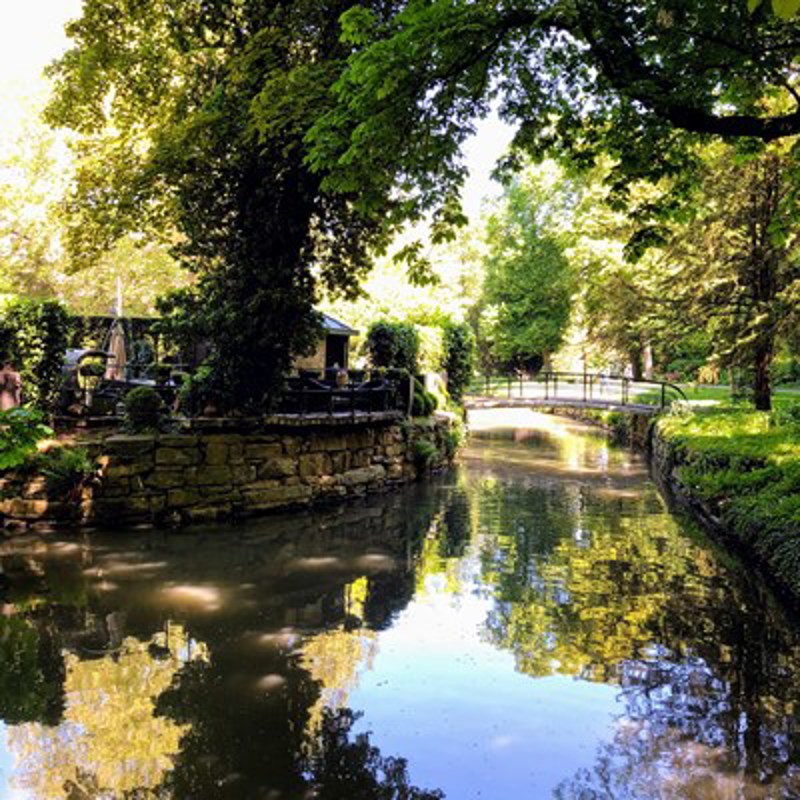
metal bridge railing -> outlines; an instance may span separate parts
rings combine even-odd
[[[565,402],[572,401],[587,404],[601,402],[609,405],[666,407],[677,401],[687,401],[686,396],[680,387],[669,382],[598,373],[585,373],[547,371],[534,374],[510,373],[503,375],[476,375],[465,393],[467,397],[498,398]]]

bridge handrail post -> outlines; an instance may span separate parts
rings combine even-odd
[[[554,399],[557,399],[558,381],[558,375],[557,373],[553,373],[553,380],[554,384],[553,391],[553,395]]]
[[[587,375],[585,371],[583,374],[583,402],[585,403],[587,400]]]
[[[524,372],[520,371],[519,376],[519,395],[520,399],[522,399],[524,395],[523,386],[523,373]]]
[[[509,399],[511,398],[512,394],[512,379],[510,373],[507,377],[508,382],[507,391],[507,395]]]
[[[545,400],[549,400],[549,372],[546,371],[544,374],[545,376]]]

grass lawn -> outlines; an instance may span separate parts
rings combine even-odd
[[[711,386],[705,385],[696,386],[692,384],[681,384],[680,386],[690,402],[701,404],[717,404],[732,405],[730,394],[730,387],[726,385]],[[776,389],[773,394],[773,406],[779,408],[800,401],[800,385],[785,385]]]
[[[756,411],[749,407],[732,403],[725,387],[687,387],[691,407],[664,416],[658,421],[659,432],[673,450],[680,480],[688,490],[707,503],[722,520],[726,528],[757,554],[784,583],[800,597],[800,394],[784,390],[775,395],[775,410],[771,413]]]

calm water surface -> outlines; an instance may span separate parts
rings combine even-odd
[[[0,553],[5,576],[0,635],[0,795],[4,798],[315,798],[381,800],[580,798],[800,798],[800,628],[756,580],[667,512],[639,459],[575,423],[531,414],[516,427],[496,427],[499,417],[484,417],[457,470],[427,485],[322,514],[277,517],[239,528],[216,528],[181,534],[135,533],[5,542]]]

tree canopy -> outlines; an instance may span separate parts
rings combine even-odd
[[[368,285],[371,307],[390,319],[427,325],[468,318],[478,334],[482,360],[527,363],[557,349],[578,317],[592,341],[639,366],[647,348],[681,350],[665,333],[685,330],[678,313],[709,335],[719,334],[720,363],[743,362],[749,334],[706,325],[701,319],[702,265],[683,273],[697,303],[667,296],[679,248],[685,254],[715,199],[708,180],[709,154],[724,139],[737,141],[736,159],[756,159],[779,148],[790,199],[800,107],[793,61],[800,29],[792,2],[659,1],[531,0],[515,4],[442,0],[395,2],[223,0],[210,5],[199,0],[86,0],[82,17],[67,28],[75,46],[49,70],[56,88],[46,118],[74,131],[75,177],[65,203],[65,241],[72,265],[99,264],[113,252],[126,264],[146,260],[148,276],[165,268],[166,281],[141,281],[143,305],[167,284],[184,286],[160,303],[173,338],[209,344],[209,393],[228,408],[253,409],[270,405],[295,358],[314,349],[319,332],[315,302],[324,297],[352,310],[370,266],[407,222],[415,223],[433,246],[455,242],[454,228],[466,222],[458,199],[466,173],[461,146],[493,108],[517,133],[499,171],[509,189],[480,246],[459,248],[469,263],[448,285],[408,293],[406,299]],[[782,317],[795,300],[792,247],[780,241],[791,213],[781,211],[783,222],[765,227],[772,248],[785,254],[770,312]],[[48,270],[47,238],[25,235],[11,258],[35,278]],[[399,244],[413,282],[435,282],[430,251],[406,233]],[[552,155],[565,167],[555,195],[513,176]],[[45,141],[32,158],[33,174],[47,156]],[[177,262],[190,274],[183,282],[166,268]],[[708,355],[712,346],[699,340],[688,349]],[[87,308],[99,301],[74,287]],[[785,323],[771,327],[786,340]]]
[[[800,114],[793,61],[800,38],[800,21],[780,19],[763,6],[751,13],[744,2],[721,5],[713,1],[651,0],[641,3],[548,0],[520,3],[434,1],[409,3],[386,22],[359,5],[343,16],[344,36],[354,50],[344,74],[335,84],[336,106],[321,116],[310,133],[311,163],[326,174],[322,186],[339,191],[360,190],[359,204],[366,215],[383,215],[389,226],[432,213],[435,233],[443,237],[448,224],[461,221],[456,197],[465,173],[460,147],[492,105],[517,130],[506,166],[517,167],[520,156],[560,155],[587,166],[606,153],[616,162],[614,181],[621,199],[631,179],[684,175],[695,159],[689,147],[699,136],[750,137],[767,142],[800,132]]]

